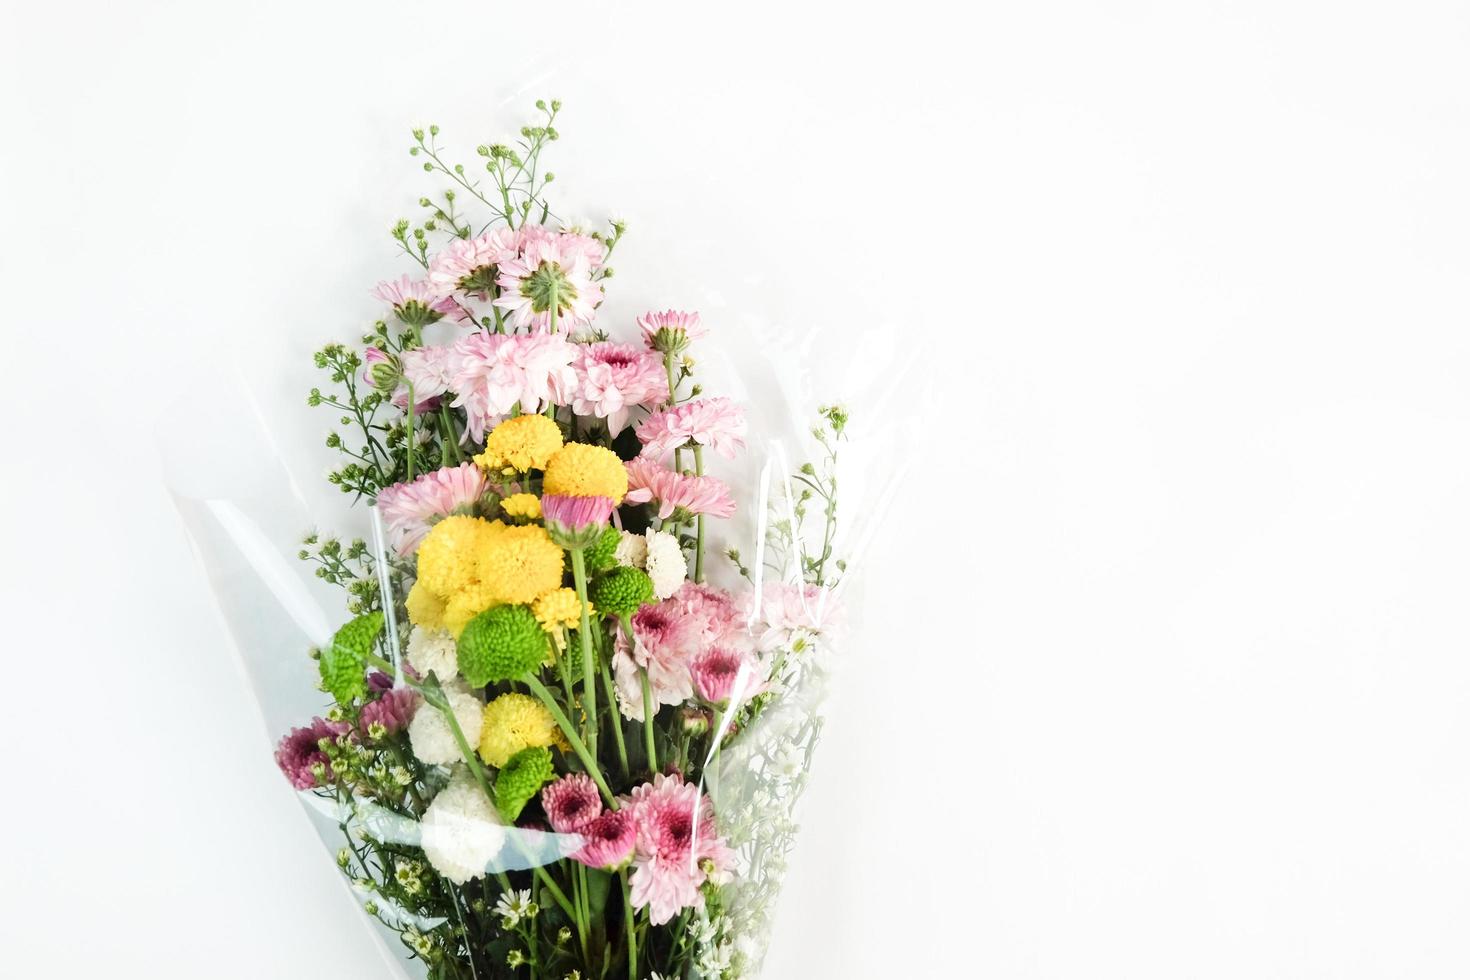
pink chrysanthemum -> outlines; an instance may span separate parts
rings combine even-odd
[[[696,689],[704,700],[714,704],[725,704],[737,693],[746,694],[752,686],[748,661],[738,650],[728,646],[715,646],[702,651],[690,662],[690,671]]]
[[[370,734],[373,725],[381,725],[386,734],[394,734],[407,728],[418,706],[419,696],[413,689],[405,687],[385,691],[378,699],[370,702],[362,708],[359,720],[359,731],[363,734]]]
[[[333,723],[321,718],[313,718],[309,726],[293,728],[279,743],[275,756],[277,764],[292,786],[300,790],[311,789],[330,784],[336,777],[325,753],[321,751],[320,744],[323,740],[334,739],[348,731],[351,726],[341,723]]]
[[[553,830],[562,834],[580,833],[590,823],[603,814],[603,809],[598,789],[592,779],[584,773],[571,773],[548,785],[541,792],[542,805]]]
[[[579,549],[588,547],[600,538],[610,519],[614,506],[613,498],[598,496],[585,497],[556,494],[544,494],[539,501],[545,526],[551,538],[564,548]]]
[[[663,354],[678,354],[685,350],[690,342],[706,335],[707,331],[701,324],[698,312],[667,310],[662,312],[649,312],[638,318],[637,323],[642,331],[648,347]]]
[[[592,278],[596,268],[590,258],[584,235],[554,234],[547,236],[528,237],[518,255],[502,263],[497,281],[502,293],[493,304],[507,311],[512,325],[541,331],[550,330],[553,306],[556,312],[557,331],[569,331],[591,321],[603,296],[602,287]]]
[[[600,341],[583,347],[577,364],[578,386],[572,405],[578,415],[606,418],[611,434],[616,435],[625,428],[633,407],[651,407],[667,401],[669,396],[667,374],[659,357],[634,346]]]
[[[655,502],[659,519],[666,520],[678,513],[682,519],[701,514],[727,519],[735,513],[735,501],[724,483],[713,477],[697,477],[677,473],[649,456],[641,456],[625,463],[628,474],[629,491],[625,499],[632,503]]]
[[[841,605],[829,588],[811,584],[767,583],[759,594],[749,593],[743,596],[737,617],[752,624],[751,631],[760,650],[769,651],[785,645],[793,632],[798,630],[815,633],[832,630],[841,626]]]
[[[589,867],[611,871],[622,868],[634,854],[638,835],[636,819],[631,811],[625,808],[617,811],[606,811],[586,825],[579,831],[586,841],[582,847],[570,856]]]
[[[691,443],[709,447],[727,458],[733,458],[745,445],[746,422],[744,409],[725,396],[691,401],[654,414],[638,426],[637,435],[644,446],[644,454],[661,460],[676,449]]]
[[[630,795],[628,809],[632,809],[637,827],[637,840],[630,894],[635,908],[648,908],[652,924],[663,925],[683,909],[700,906],[703,900],[700,888],[707,879],[720,883],[729,880],[735,857],[717,832],[713,811],[708,799],[701,796],[696,786],[684,782],[681,776],[658,774],[652,783],[636,787]]]
[[[458,309],[457,305],[452,298],[438,291],[427,280],[411,280],[405,273],[398,281],[391,280],[380,282],[373,292],[373,297],[392,305],[398,316],[406,322],[420,325],[436,321]]]
[[[399,355],[402,376],[400,384],[393,398],[393,403],[400,408],[407,409],[410,384],[412,388],[416,414],[420,414],[437,407],[439,398],[448,392],[459,361],[449,347],[430,346],[406,350]]]
[[[460,340],[453,346],[458,363],[450,385],[458,394],[452,405],[466,409],[468,435],[475,441],[483,441],[487,428],[518,406],[525,413],[539,412],[551,404],[565,405],[576,386],[576,375],[572,366],[578,355],[576,347],[561,336],[474,333]]]
[[[647,670],[655,705],[679,705],[693,695],[693,684],[688,665],[690,660],[698,651],[703,632],[703,621],[688,615],[680,604],[672,599],[642,607],[631,619],[635,641],[630,643],[625,634],[620,633],[613,659],[614,673],[624,716],[640,721],[644,718],[641,672]]]
[[[707,584],[687,582],[677,591],[670,601],[680,614],[699,634],[701,643],[709,643],[715,641],[738,626],[741,611],[735,599],[723,590]]]
[[[383,489],[377,496],[376,504],[386,525],[390,544],[403,556],[411,554],[427,533],[435,519],[445,517],[471,505],[483,495],[487,485],[484,473],[474,463],[466,462],[456,467],[447,467],[424,474],[410,483],[400,483]]]
[[[516,258],[524,241],[524,234],[504,226],[477,237],[453,241],[433,257],[428,268],[427,285],[435,296],[451,297],[457,290],[483,297],[489,292],[502,266]]]

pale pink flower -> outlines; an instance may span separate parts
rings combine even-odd
[[[420,324],[433,322],[457,310],[458,306],[452,298],[440,292],[427,280],[412,280],[405,274],[398,279],[380,282],[372,294],[375,298],[391,304],[400,317],[407,322]]]
[[[653,407],[668,400],[667,374],[659,358],[634,346],[607,342],[584,345],[577,365],[578,387],[572,405],[578,415],[606,418],[611,435],[616,435],[626,427],[633,407]]]
[[[497,281],[502,293],[493,304],[507,311],[511,325],[541,331],[550,329],[553,299],[557,310],[557,331],[567,331],[590,322],[603,295],[602,287],[592,278],[595,269],[584,243],[585,235],[555,234],[548,236],[528,236],[518,256],[502,263]]]
[[[829,588],[812,584],[765,583],[760,593],[748,593],[742,597],[736,614],[740,620],[750,624],[750,631],[759,650],[768,651],[784,646],[794,631],[820,633],[841,627],[841,606]]]
[[[556,494],[545,494],[539,499],[546,531],[556,543],[567,549],[582,549],[590,546],[600,538],[610,519],[614,506],[613,498],[598,496],[587,497]]]
[[[683,619],[699,632],[701,644],[713,642],[737,627],[740,622],[741,607],[728,592],[708,584],[688,582],[676,592],[671,601]]]
[[[607,246],[595,237],[574,230],[566,229],[554,233],[545,228],[541,229],[543,237],[550,237],[554,235],[560,239],[564,250],[571,253],[581,253],[593,271],[602,268],[607,256]]]
[[[752,667],[747,658],[734,646],[713,646],[698,654],[690,663],[690,669],[696,690],[704,700],[714,704],[722,704],[728,701],[736,694],[748,694],[754,685],[751,675]]]
[[[433,294],[440,297],[451,297],[458,289],[484,297],[494,282],[501,266],[517,257],[524,240],[523,232],[506,227],[500,227],[486,233],[469,239],[456,239],[435,255],[429,264],[426,283]]]
[[[579,830],[586,843],[570,857],[590,867],[610,871],[623,867],[634,854],[638,836],[636,820],[632,810],[626,808],[615,811],[607,810]]]
[[[561,834],[579,833],[603,812],[602,802],[594,781],[584,773],[570,773],[545,787],[541,793],[542,805],[552,829]]]
[[[526,413],[539,412],[548,406],[566,404],[575,388],[576,376],[572,365],[578,354],[576,347],[561,336],[493,334],[483,333],[470,334],[455,344],[454,350],[458,363],[450,385],[458,394],[452,405],[466,409],[468,435],[475,441],[482,441],[488,428],[500,417],[510,413],[517,405]]]
[[[401,556],[406,556],[412,553],[427,534],[434,521],[467,508],[483,495],[487,485],[484,473],[474,463],[466,462],[456,467],[448,467],[423,474],[410,483],[399,483],[383,489],[378,494],[376,504],[386,526],[389,542]]]
[[[415,412],[420,414],[437,406],[439,398],[448,392],[459,362],[451,348],[439,346],[428,346],[406,350],[399,355],[402,378],[402,382],[393,397],[393,403],[400,408],[407,409],[410,384],[415,403]]]
[[[701,514],[722,518],[733,517],[736,505],[731,493],[724,483],[713,477],[698,477],[677,473],[648,456],[641,456],[625,463],[628,475],[629,491],[625,499],[631,503],[656,502],[659,519],[666,520],[678,513],[682,519]]]
[[[708,332],[700,323],[700,315],[696,312],[668,310],[661,312],[649,312],[638,318],[637,323],[643,333],[646,345],[651,349],[666,354],[677,354],[686,349],[690,341],[702,338]]]
[[[734,854],[719,835],[710,801],[678,775],[658,774],[651,783],[633,788],[625,809],[631,809],[638,830],[630,895],[635,908],[648,908],[652,925],[668,923],[682,909],[701,906],[703,899],[700,889],[707,879],[721,884],[729,880],[734,866]]]
[[[675,450],[691,443],[709,447],[727,458],[734,458],[737,452],[745,447],[744,438],[747,429],[744,409],[728,398],[716,397],[688,402],[652,415],[637,427],[637,436],[644,445],[644,454],[661,459]]]
[[[703,621],[688,615],[679,603],[672,599],[642,607],[632,618],[633,641],[620,631],[613,658],[614,674],[624,716],[641,721],[644,717],[641,671],[647,671],[655,705],[679,705],[693,695],[693,684],[688,665],[689,661],[698,651],[703,635]]]

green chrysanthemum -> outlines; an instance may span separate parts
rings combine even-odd
[[[340,628],[328,646],[320,651],[319,667],[324,689],[331,693],[338,703],[345,706],[366,695],[365,658],[372,652],[376,639],[382,632],[384,620],[383,612],[379,611],[357,617]]]
[[[626,566],[620,566],[610,570],[592,583],[589,590],[589,596],[595,608],[602,614],[620,617],[633,614],[644,604],[653,601],[654,593],[652,581],[644,571]]]
[[[510,757],[497,776],[495,787],[496,805],[502,817],[508,822],[516,820],[529,801],[536,796],[542,786],[555,777],[550,749],[542,747],[532,747],[523,750]]]
[[[621,533],[617,528],[609,526],[603,532],[599,539],[584,550],[584,559],[586,567],[589,572],[598,572],[613,566],[617,548],[621,538]]]
[[[460,671],[472,686],[477,687],[518,677],[536,669],[547,657],[547,636],[532,611],[524,605],[502,605],[490,609],[474,617],[465,627],[458,641],[458,663]]]

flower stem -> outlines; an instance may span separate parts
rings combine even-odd
[[[598,786],[610,808],[614,810],[620,809],[618,803],[608,787],[595,757],[589,751],[577,733],[575,728],[550,693],[534,674],[526,673],[521,679],[547,708],[578,756],[590,776]]]
[[[634,921],[634,914],[629,883],[626,869],[622,869],[619,873],[623,893],[625,917],[625,928],[628,944],[628,972],[629,980],[638,980],[638,959],[637,936]]]
[[[658,767],[654,736],[654,718],[655,710],[650,679],[646,668],[641,668],[640,673],[644,713],[645,741],[649,767],[651,772],[658,772]]]
[[[705,515],[701,513],[695,518],[697,527],[694,578],[695,583],[702,583],[704,579],[703,572],[703,567],[705,547]],[[704,473],[702,446],[695,444],[693,450],[696,477],[702,477]]]
[[[408,383],[408,400],[406,420],[407,425],[406,436],[407,481],[412,482],[414,478],[414,449],[415,397],[412,382]]]
[[[624,778],[628,778],[629,772],[626,745],[622,728],[622,720],[617,705],[612,678],[606,661],[600,661],[600,669],[605,693],[608,703],[612,724],[612,728],[620,765],[620,771]]]
[[[587,577],[584,550],[577,548],[571,550],[574,583],[579,604],[580,618],[579,638],[581,643],[583,663],[583,699],[586,718],[584,732],[589,749],[595,758],[597,753],[599,732],[599,712],[595,681],[596,673],[587,605]]]

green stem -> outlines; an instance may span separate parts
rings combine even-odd
[[[617,702],[612,677],[607,663],[604,659],[599,665],[612,723],[612,728],[619,759],[621,773],[626,780],[629,774],[629,767],[626,746],[622,726],[622,719],[617,707]]]
[[[591,633],[587,608],[587,575],[583,548],[571,549],[574,583],[579,604],[580,620],[579,636],[582,650],[583,664],[583,700],[586,717],[585,733],[589,750],[596,757],[598,747],[599,727],[599,712],[595,681],[596,670],[591,641]]]
[[[634,915],[630,888],[626,869],[622,869],[619,873],[623,894],[625,918],[625,928],[628,944],[628,972],[629,980],[638,980],[638,960],[637,937],[634,921]]]
[[[644,717],[645,742],[648,759],[649,768],[651,772],[658,772],[658,767],[654,735],[654,720],[655,709],[652,692],[651,683],[646,669],[640,669],[640,678],[645,718]]]
[[[702,512],[696,518],[697,533],[695,558],[694,579],[695,583],[702,583],[704,579],[703,572],[705,545],[705,516]],[[704,469],[702,454],[702,446],[695,444],[693,450],[696,477],[703,477]]]
[[[598,786],[610,808],[614,810],[619,809],[619,805],[607,785],[595,757],[589,751],[577,733],[575,728],[545,686],[531,673],[522,676],[521,680],[547,708],[578,756],[590,776]]]
[[[668,406],[671,407],[676,403],[676,395],[677,383],[674,370],[673,353],[666,353],[664,359],[669,390],[669,397]]]
[[[408,385],[407,428],[406,458],[407,462],[407,481],[411,482],[414,478],[414,448],[415,396],[411,381]]]

